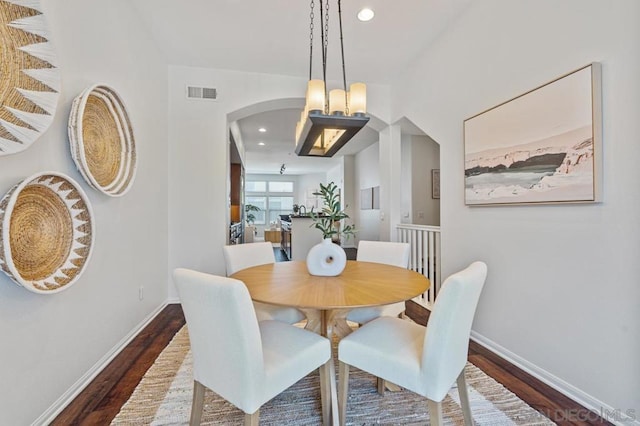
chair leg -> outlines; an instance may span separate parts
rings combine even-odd
[[[430,418],[430,426],[443,426],[443,420],[442,407],[441,402],[437,402],[427,399]]]
[[[333,360],[331,359],[326,363],[319,367],[321,399],[322,413],[323,425],[327,426],[331,424],[331,372],[329,364]]]
[[[338,398],[339,418],[339,424],[343,426],[346,424],[346,413],[348,393],[349,379],[349,365],[341,361],[339,363],[339,394]]]
[[[379,377],[376,377],[377,386],[377,390],[380,395],[384,395],[386,386],[385,381],[385,380]]]
[[[244,425],[247,426],[258,426],[259,424],[259,408],[257,411],[252,414],[245,413],[245,418]]]
[[[203,408],[204,397],[205,389],[204,385],[194,380],[193,396],[190,420],[190,426],[196,426],[200,425]]]
[[[465,426],[473,426],[474,423],[471,411],[468,390],[466,382],[465,373],[464,367],[457,379],[458,392],[460,398],[464,421]]]

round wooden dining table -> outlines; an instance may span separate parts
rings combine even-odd
[[[253,301],[283,306],[296,307],[305,313],[307,320],[305,328],[330,338],[334,335],[344,337],[353,331],[346,321],[347,313],[353,308],[376,306],[405,301],[425,292],[430,286],[429,280],[423,275],[405,268],[376,263],[357,261],[348,261],[344,270],[340,275],[331,277],[310,275],[304,261],[289,261],[256,266],[241,270],[230,276],[245,283]],[[331,398],[330,408],[332,424],[338,425],[337,396],[335,377],[335,364],[331,361],[330,366],[331,381],[329,385]],[[378,387],[383,386],[384,381],[379,381]]]
[[[349,310],[360,307],[379,306],[408,300],[426,291],[430,284],[427,278],[423,275],[405,268],[383,264],[359,261],[348,261],[344,270],[340,275],[330,277],[310,275],[304,261],[289,261],[255,266],[237,272],[230,277],[243,281],[247,287],[253,301],[277,305],[295,307],[303,311],[307,316],[307,328],[326,336],[330,336],[335,333],[342,337],[351,332],[351,328],[347,325],[346,316]]]

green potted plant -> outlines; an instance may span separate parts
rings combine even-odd
[[[251,225],[255,222],[256,216],[252,213],[254,212],[258,212],[262,210],[258,207],[254,205],[250,204],[246,204],[245,207],[245,219],[247,223],[247,225]]]
[[[319,214],[311,211],[310,215],[313,220],[312,226],[321,231],[324,239],[330,238],[336,242],[340,243],[340,237],[343,236],[347,239],[355,234],[356,230],[354,225],[345,225],[341,230],[341,221],[350,217],[341,208],[339,191],[338,187],[333,181],[326,185],[320,184],[320,190],[312,194],[320,197],[323,202],[323,206]]]
[[[311,275],[324,276],[335,276],[340,274],[344,269],[346,265],[346,254],[343,248],[333,242],[334,237],[339,241],[342,234],[347,238],[355,234],[355,226],[351,225],[345,225],[341,230],[341,221],[350,217],[341,208],[339,191],[337,186],[333,181],[326,185],[320,184],[320,190],[313,194],[321,197],[323,204],[322,210],[318,213],[311,211],[310,215],[313,221],[311,226],[321,231],[323,236],[323,241],[311,248],[307,256],[307,269]]]

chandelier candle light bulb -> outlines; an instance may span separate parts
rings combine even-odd
[[[308,86],[304,118],[306,121],[307,112],[324,112],[325,108],[325,83],[321,80],[311,80],[308,82]]]
[[[341,89],[332,89],[329,94],[329,113],[332,115],[344,115],[346,110],[346,98],[345,91]]]
[[[366,84],[358,82],[350,85],[349,96],[349,101],[348,110],[350,115],[362,114],[362,115],[366,114]]]

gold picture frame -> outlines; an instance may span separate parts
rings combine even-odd
[[[479,205],[497,205],[601,202],[602,135],[601,78],[601,67],[599,63],[592,63],[465,120],[463,124],[464,136],[465,204],[470,206]]]
[[[440,169],[432,169],[431,172],[432,194],[432,199],[440,199]]]

